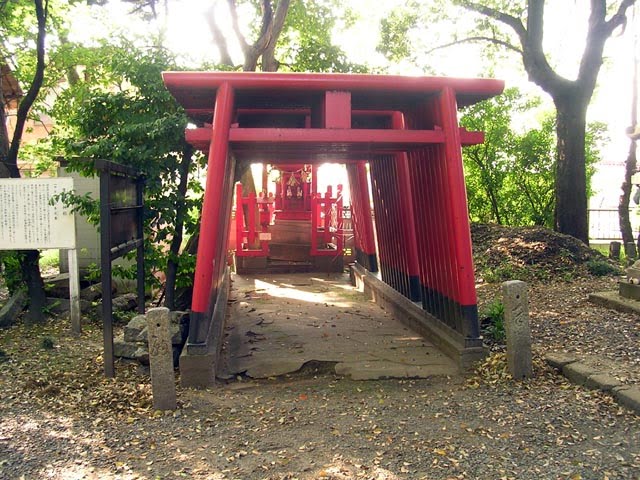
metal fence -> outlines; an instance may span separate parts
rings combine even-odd
[[[622,240],[622,237],[619,225],[619,217],[617,209],[589,209],[589,236],[592,241],[607,241]],[[629,216],[634,234],[640,231],[640,207],[629,208]]]

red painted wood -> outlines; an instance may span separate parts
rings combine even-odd
[[[201,224],[192,301],[192,311],[205,314],[212,287],[217,288],[218,278],[214,278],[215,262],[219,263],[220,251],[225,249],[226,240],[221,244],[221,214],[223,206],[221,193],[229,176],[234,174],[228,169],[228,144],[227,140],[232,119],[234,94],[233,88],[228,84],[222,84],[218,90],[216,95],[213,126],[208,161],[207,178],[203,203]]]
[[[321,92],[333,90],[357,92],[376,97],[378,101],[389,105],[390,110],[398,108],[398,98],[381,94],[394,92],[406,97],[412,93],[437,92],[448,86],[456,92],[457,102],[460,106],[468,105],[501,93],[504,87],[504,82],[493,79],[467,79],[436,77],[418,77],[354,74],[273,73],[233,72],[163,72],[163,79],[165,84],[175,98],[186,108],[196,108],[207,104],[206,98],[213,98],[216,89],[225,83],[230,83],[236,90],[262,94],[272,91],[286,92],[292,95],[296,93],[306,95],[315,92]],[[284,98],[283,103],[290,99]]]
[[[457,123],[457,107],[455,93],[451,87],[444,87],[440,99],[440,109],[442,116],[442,122],[446,137],[445,149],[447,160],[447,178],[446,178],[451,205],[449,217],[453,230],[453,244],[455,248],[456,264],[458,280],[458,291],[457,300],[463,305],[473,305],[477,304],[473,268],[473,263],[465,184],[462,160],[460,133]]]
[[[404,231],[404,238],[405,242],[404,246],[407,265],[407,272],[410,276],[419,277],[419,272],[418,253],[415,226],[415,218],[412,201],[413,194],[411,186],[409,169],[407,155],[406,153],[398,153],[395,160],[397,165],[397,175],[400,197],[400,215],[402,219],[402,227]],[[404,118],[401,112],[395,112],[392,118],[392,127],[395,129],[406,129]]]
[[[324,127],[330,129],[351,129],[351,93],[342,91],[325,91],[324,114]]]

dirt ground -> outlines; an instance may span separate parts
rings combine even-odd
[[[111,479],[193,478],[198,479],[542,479],[640,479],[640,418],[615,403],[610,396],[571,385],[541,362],[540,355],[550,349],[602,354],[623,363],[628,380],[638,378],[638,336],[640,328],[637,318],[590,305],[585,299],[588,292],[613,286],[615,279],[587,277],[568,283],[534,284],[531,289],[531,316],[536,356],[535,379],[515,384],[505,372],[504,355],[497,350],[473,375],[459,377],[406,380],[353,381],[312,367],[293,375],[257,381],[241,379],[204,391],[178,389],[180,408],[172,414],[152,411],[149,378],[134,365],[118,365],[118,379],[108,381],[101,376],[101,331],[97,322],[87,325],[81,339],[69,335],[67,322],[60,320],[38,328],[15,327],[0,333],[0,478]],[[496,296],[496,285],[479,286],[481,307]],[[45,337],[53,341],[53,349],[46,348]]]

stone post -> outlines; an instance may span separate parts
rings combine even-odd
[[[502,284],[504,311],[504,321],[507,345],[507,361],[509,371],[514,379],[519,380],[532,376],[531,336],[528,312],[528,302],[527,283],[520,281],[507,281]]]
[[[171,336],[169,329],[169,310],[164,307],[150,309],[147,314],[149,357],[154,409],[161,410],[175,410],[177,405]]]
[[[627,260],[627,264],[629,265],[633,264],[637,256],[637,252],[635,243],[633,242],[628,242],[624,244],[624,248],[625,254]]]
[[[621,248],[621,243],[617,241],[612,241],[609,246],[609,258],[612,259],[616,260],[620,260]]]

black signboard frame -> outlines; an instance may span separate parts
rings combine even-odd
[[[100,227],[101,249],[102,310],[103,326],[104,350],[103,354],[105,377],[115,378],[113,330],[112,261],[135,249],[136,251],[138,313],[145,314],[144,251],[144,233],[143,229],[144,213],[144,176],[134,169],[107,160],[95,160],[94,164],[100,175]]]

